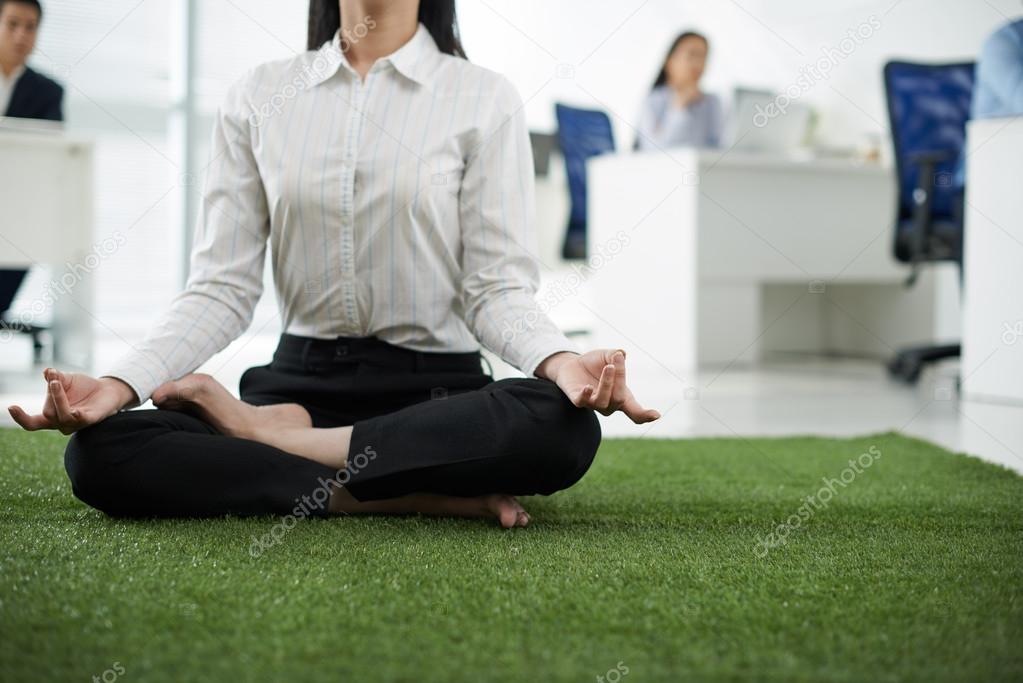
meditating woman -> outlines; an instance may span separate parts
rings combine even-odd
[[[724,120],[721,103],[716,95],[704,93],[700,87],[700,80],[705,69],[709,46],[707,38],[693,31],[685,31],[675,39],[656,78],[651,91],[645,99],[637,130],[635,148],[640,150],[659,149],[675,146],[716,147],[720,145]]]
[[[408,513],[496,517],[504,527],[526,525],[530,518],[513,496],[552,493],[575,484],[589,468],[602,435],[594,412],[624,411],[636,424],[658,419],[658,412],[641,407],[626,385],[624,350],[605,348],[579,354],[535,302],[539,270],[534,255],[533,166],[520,95],[505,77],[467,62],[459,42],[453,0],[312,0],[308,52],[254,67],[231,87],[217,114],[188,283],[142,342],[99,378],[46,368],[46,406],[38,416],[11,405],[10,414],[27,430],[54,428],[70,435],[64,462],[76,497],[114,516],[192,516],[265,514]],[[247,329],[261,293],[265,249],[269,241],[283,332],[271,362],[244,371],[239,400],[209,375],[190,373]],[[481,369],[481,343],[528,377],[495,381]],[[156,409],[129,410],[151,398]]]

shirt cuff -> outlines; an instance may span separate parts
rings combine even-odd
[[[526,349],[520,369],[529,377],[536,377],[536,371],[540,364],[550,356],[560,352],[580,353],[578,349],[574,343],[563,334],[551,334],[533,338]]]
[[[148,369],[130,360],[123,360],[98,377],[109,377],[121,380],[130,386],[139,399],[138,403],[125,405],[121,410],[126,410],[137,407],[145,403],[158,386],[163,383]]]

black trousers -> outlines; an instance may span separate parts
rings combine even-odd
[[[342,471],[255,441],[225,435],[195,416],[173,410],[139,409],[121,412],[73,434],[66,447],[65,466],[76,497],[111,516],[203,516],[301,513],[325,517],[331,480],[342,484],[358,501],[377,500],[417,493],[475,496],[487,494],[548,495],[575,484],[590,467],[602,435],[594,411],[575,407],[553,382],[536,378],[493,381],[481,368],[480,353],[421,353],[391,345],[372,337],[323,340],[283,334],[270,364],[247,368],[240,381],[240,399],[255,406],[295,401],[307,409],[316,427],[353,426],[347,467]]]

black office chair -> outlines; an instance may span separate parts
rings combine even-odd
[[[894,256],[911,267],[905,286],[913,286],[923,264],[944,261],[956,262],[962,284],[963,190],[954,179],[965,145],[965,126],[969,116],[974,78],[974,63],[928,64],[893,61],[884,66],[884,79],[898,187],[898,204],[894,235]],[[914,384],[926,364],[960,355],[960,344],[919,346],[898,351],[888,364],[889,375]]]
[[[21,285],[29,271],[25,269],[0,269],[0,329],[9,332],[27,333],[32,336],[35,363],[40,363],[42,358],[43,343],[40,337],[46,328],[14,319],[9,315],[11,306]]]

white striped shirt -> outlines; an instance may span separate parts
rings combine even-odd
[[[248,328],[262,289],[263,266],[268,238],[283,331],[316,338],[376,336],[393,344],[421,351],[465,352],[480,349],[480,343],[529,376],[549,354],[576,348],[538,307],[533,163],[520,95],[504,76],[441,52],[422,23],[413,38],[389,56],[376,61],[363,82],[344,57],[338,35],[319,49],[257,66],[232,85],[217,113],[187,285],[140,343],[103,375],[123,379],[144,403],[159,384],[189,374]]]

